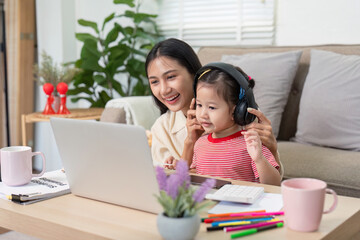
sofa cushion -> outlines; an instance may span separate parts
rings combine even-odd
[[[356,152],[308,145],[294,142],[280,141],[278,143],[278,148],[285,172],[284,177],[285,179],[297,177],[307,177],[320,179],[328,183],[328,187],[336,191],[338,194],[356,197],[360,197],[360,183],[359,166],[360,152]]]
[[[300,51],[288,51],[290,52],[274,53],[256,53],[240,55],[223,55],[221,61],[229,63],[238,66],[242,69],[255,80],[254,94],[258,105],[261,110],[270,120],[272,124],[274,135],[278,136],[281,119],[285,106],[287,102],[291,86],[298,67],[299,60],[302,52]]]
[[[360,151],[360,71],[360,56],[350,55],[343,55],[326,51],[312,50],[309,71],[304,86],[301,98],[299,115],[297,125],[297,129],[295,141],[303,143],[307,143],[337,148]]]

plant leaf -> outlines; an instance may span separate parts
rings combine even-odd
[[[115,23],[113,29],[111,29],[107,35],[105,40],[104,43],[105,47],[107,48],[110,43],[114,41],[118,38],[119,32],[121,28],[121,26],[119,24]]]
[[[122,96],[125,96],[126,95],[123,89],[123,87],[119,82],[114,79],[112,82],[113,89],[117,92]]]
[[[94,93],[92,92],[87,88],[85,87],[78,87],[80,88],[69,89],[67,93],[66,93],[68,96],[75,95],[82,93],[87,93],[85,94],[91,95]]]
[[[78,22],[80,25],[93,28],[97,34],[98,32],[99,34],[99,32],[98,28],[97,23],[90,21],[82,19],[79,19]]]
[[[114,0],[114,4],[125,4],[129,6],[130,7],[135,7],[135,3],[134,5],[133,0]]]
[[[97,41],[97,38],[94,36],[88,33],[76,33],[75,36],[77,40],[78,38],[78,40],[83,42],[88,39],[92,39],[93,41]]]
[[[99,94],[100,99],[102,100],[103,106],[105,106],[108,101],[112,99],[107,93],[107,92],[103,90],[103,92],[102,90]]]
[[[94,100],[92,98],[86,97],[73,97],[72,99],[71,97],[71,102],[73,102],[74,103],[79,101],[80,100],[86,100],[90,102],[90,103],[94,103]]]
[[[82,59],[81,68],[100,72],[104,70],[101,67],[98,63],[101,56],[101,54],[98,50],[97,46],[97,42],[92,40],[92,39],[85,40],[85,41],[81,51],[81,57]]]
[[[102,30],[103,31],[105,27],[105,25],[115,17],[115,13],[110,14],[108,17],[105,18],[103,23]]]
[[[106,82],[106,78],[102,75],[94,75],[93,77],[94,81],[100,85],[101,85]]]

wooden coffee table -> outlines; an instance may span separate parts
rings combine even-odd
[[[70,194],[30,205],[24,206],[13,203],[9,201],[0,199],[0,227],[11,230],[13,230],[44,239],[148,239],[161,239],[156,226],[156,217],[157,215],[123,207],[79,197]],[[347,197],[339,196],[338,206],[334,212],[324,215],[318,232],[307,233],[295,232],[285,227],[266,231],[247,236],[246,239],[267,239],[280,240],[284,239],[295,240],[316,240],[320,239],[329,240],[337,240],[354,239],[353,236],[360,232],[360,199]],[[206,232],[206,225],[202,223],[200,230],[195,239],[202,240],[207,240],[230,239],[230,235],[222,231],[210,232]],[[265,185],[260,185],[265,187],[265,192],[280,193],[280,187]],[[332,202],[330,194],[326,199],[325,208],[329,206]],[[252,185],[253,183],[234,181],[234,183],[245,185]]]

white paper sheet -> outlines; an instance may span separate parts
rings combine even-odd
[[[230,213],[235,212],[253,211],[260,210],[265,210],[268,212],[274,212],[279,211],[282,209],[283,205],[282,195],[280,194],[268,193],[264,193],[255,203],[251,204],[246,204],[222,201],[208,211],[209,215],[210,214]]]

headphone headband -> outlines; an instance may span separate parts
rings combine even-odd
[[[203,67],[198,70],[195,76],[195,87],[197,84],[197,82],[200,77],[200,76],[204,74],[206,70],[211,69],[217,69],[228,74],[229,75],[234,79],[237,81],[241,88],[242,88],[246,91],[249,89],[248,84],[248,82],[244,76],[236,69],[231,65],[226,63],[220,62],[213,62],[203,66]]]
[[[213,62],[203,66],[203,67],[199,69],[195,75],[194,80],[194,95],[196,99],[196,89],[198,80],[207,72],[210,70],[208,69],[214,70],[212,69],[217,69],[230,75],[233,79],[237,81],[241,88],[245,90],[245,95],[248,99],[249,103],[250,106],[257,109],[257,105],[255,101],[252,89],[247,85],[249,85],[248,81],[243,74],[231,65],[226,63],[220,62]]]

